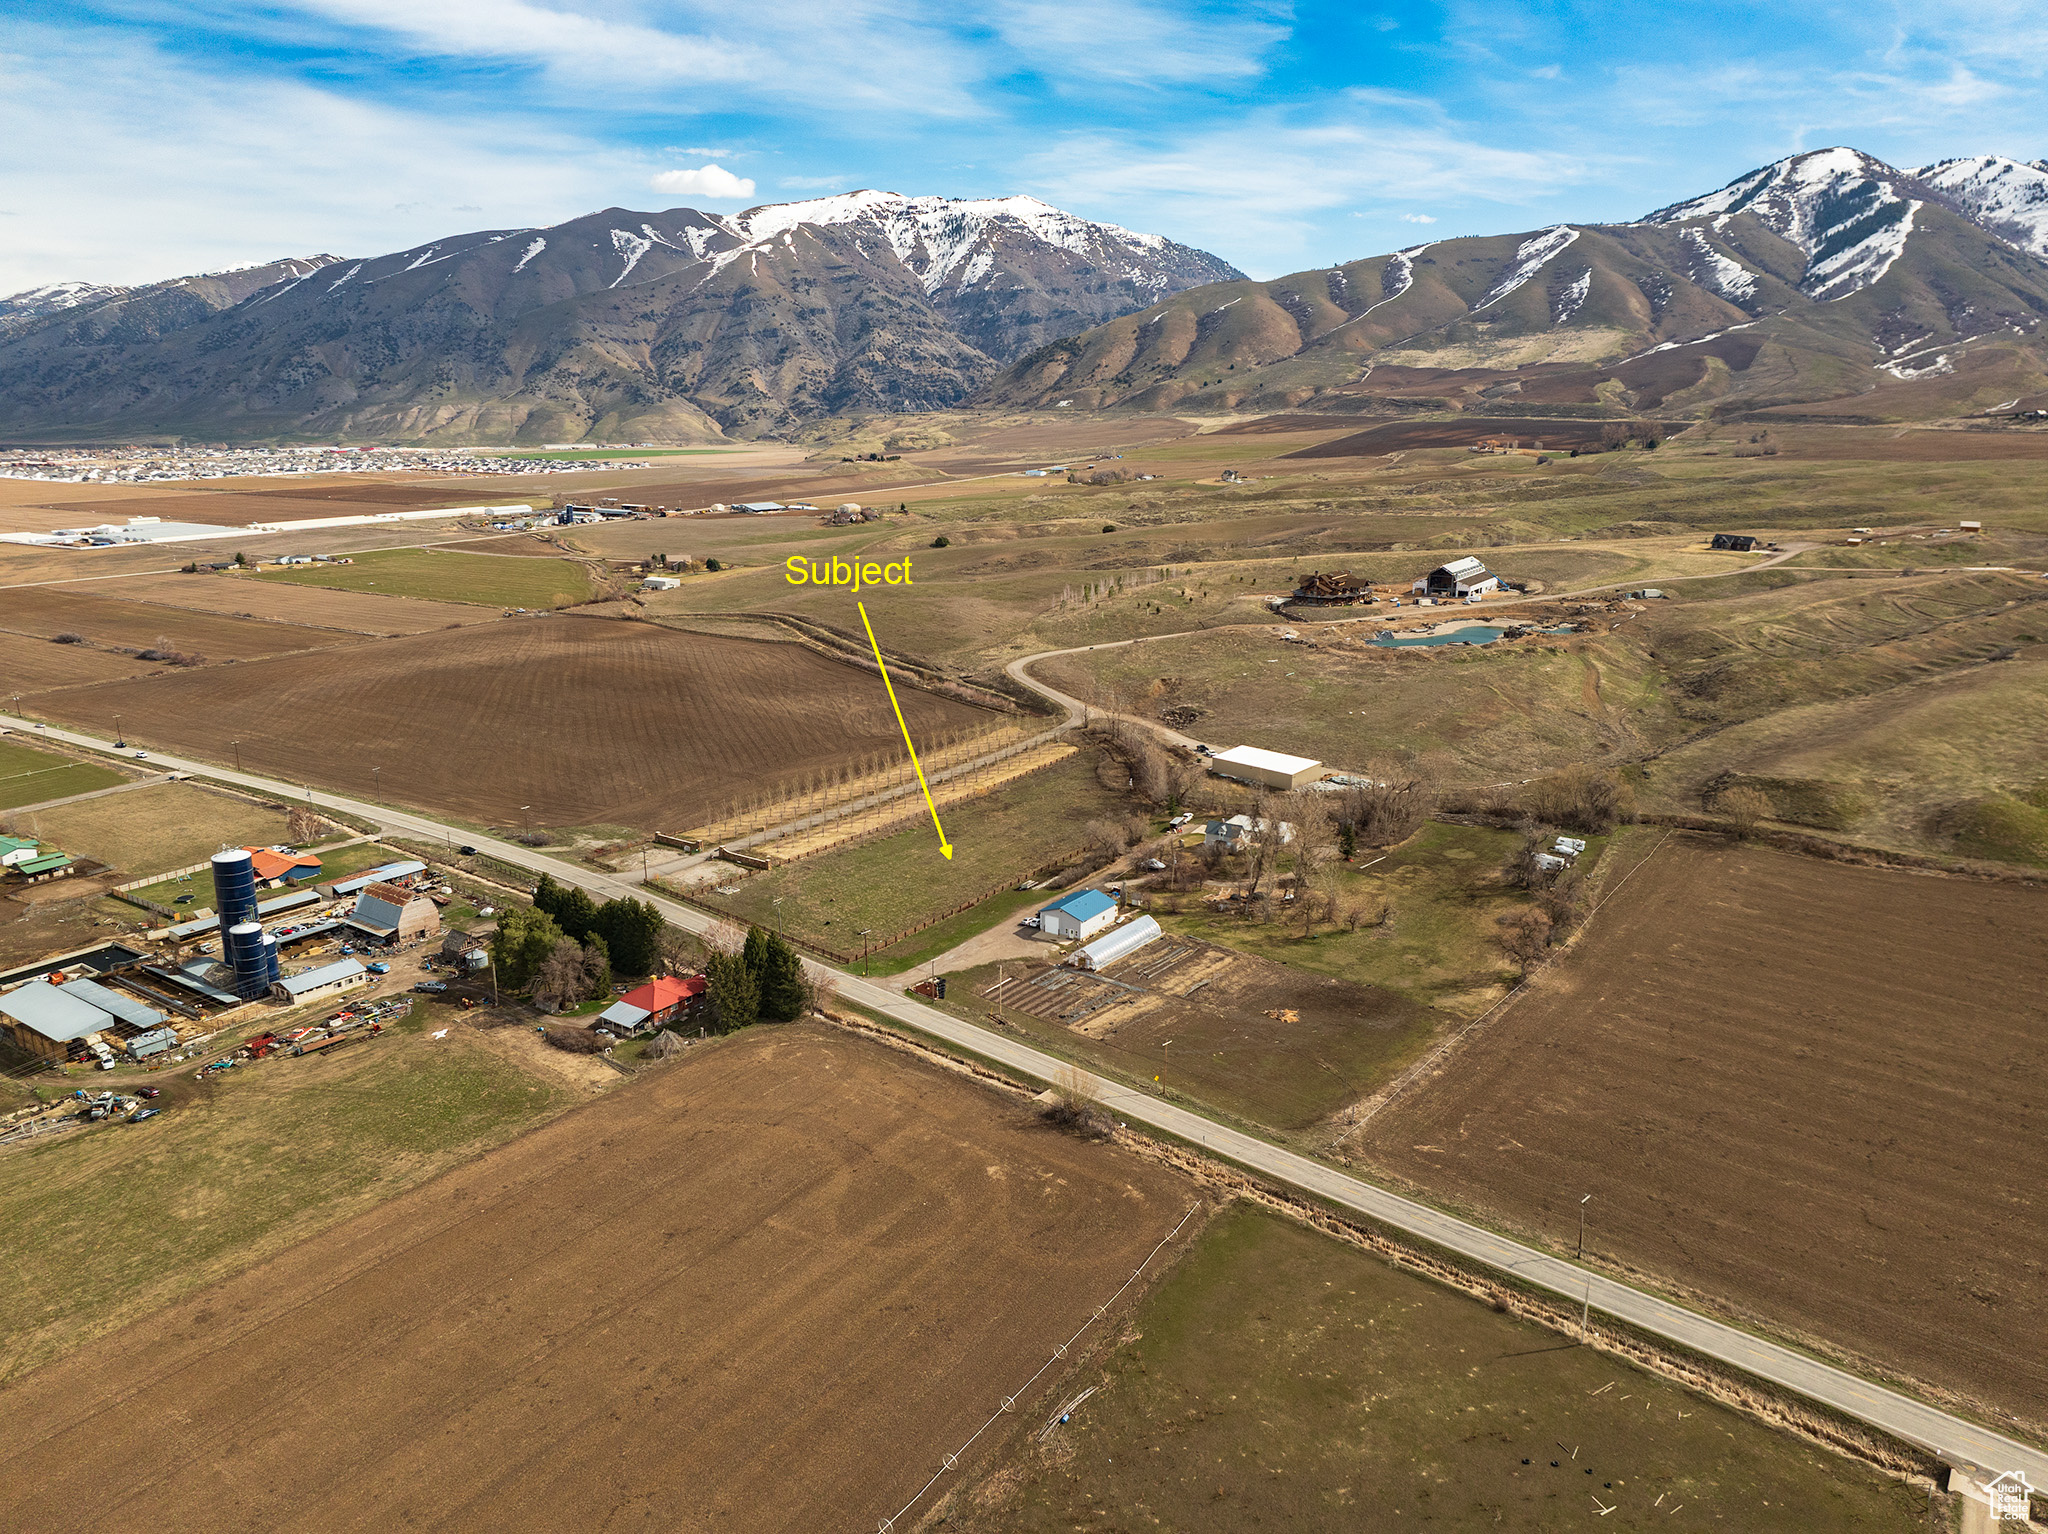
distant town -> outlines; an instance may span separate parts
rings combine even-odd
[[[513,457],[468,450],[322,446],[279,448],[237,448],[219,447],[170,449],[142,447],[82,448],[18,453],[0,459],[0,477],[71,483],[138,483],[243,477],[347,473],[437,472],[470,475],[518,475],[581,472],[596,468],[615,470],[649,466],[615,457],[600,459]]]

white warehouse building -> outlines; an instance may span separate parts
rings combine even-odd
[[[1239,746],[1227,751],[1215,754],[1211,759],[1211,770],[1220,776],[1279,790],[1294,790],[1322,777],[1322,764],[1318,761],[1247,746]]]
[[[1461,599],[1503,589],[1499,577],[1487,570],[1482,561],[1475,557],[1468,556],[1450,562],[1431,571],[1414,582],[1411,589],[1414,594],[1443,598],[1448,597]]]

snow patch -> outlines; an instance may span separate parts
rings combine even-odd
[[[1562,325],[1574,316],[1583,304],[1589,292],[1592,272],[1589,266],[1557,296],[1553,311],[1553,325]]]
[[[440,247],[434,246],[429,248],[403,268],[401,272],[413,270],[428,263],[434,256]]]
[[[655,243],[653,239],[629,231],[611,229],[610,236],[615,249],[624,259],[624,268],[608,287],[615,288],[626,279],[641,258]]]
[[[1745,303],[1754,293],[1757,282],[1756,274],[1711,245],[1702,231],[1696,226],[1683,231],[1682,238],[1693,247],[1702,269],[1697,277],[1727,300]]]
[[[350,267],[348,271],[328,287],[327,291],[331,293],[352,280],[362,269],[364,262],[359,261]]]
[[[515,274],[546,249],[547,243],[545,237],[537,236],[531,241],[513,269]]]
[[[2048,162],[2021,162],[1995,154],[1940,161],[1914,170],[1910,173],[1943,195],[1970,218],[2042,259],[2048,259]]]
[[[1471,312],[1476,313],[1493,305],[1527,283],[1546,264],[1577,240],[1581,231],[1561,225],[1539,233],[1522,242],[1515,252],[1514,264]]]
[[[1382,271],[1382,283],[1385,296],[1356,315],[1332,328],[1329,334],[1362,320],[1379,308],[1396,301],[1413,287],[1414,259],[1429,248],[1435,242],[1428,242],[1393,253]],[[1390,291],[1386,288],[1389,279],[1394,284]]]

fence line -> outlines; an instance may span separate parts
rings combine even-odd
[[[961,1456],[1000,1418],[1014,1409],[1018,1400],[1056,1363],[1065,1357],[1071,1348],[1089,1328],[1106,1317],[1110,1309],[1137,1280],[1158,1253],[1175,1239],[1200,1206],[1199,1200],[1190,1205],[1178,1223],[1142,1260],[1115,1293],[1097,1309],[1067,1341],[1057,1346],[1049,1357],[1017,1391],[1005,1398],[1003,1404],[952,1453],[943,1456],[941,1466],[911,1497],[895,1515],[883,1519],[878,1526],[878,1534],[891,1534],[897,1522],[946,1474],[956,1467]]]

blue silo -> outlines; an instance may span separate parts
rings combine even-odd
[[[281,970],[280,947],[277,939],[273,934],[265,933],[262,939],[262,955],[264,962],[264,971],[267,984],[274,984],[282,978]]]
[[[211,859],[215,893],[215,909],[219,918],[220,930],[224,933],[236,925],[254,920],[256,909],[256,881],[252,855],[245,849],[237,848],[214,854]]]
[[[264,935],[260,926],[251,920],[227,928],[223,940],[223,957],[233,971],[235,993],[244,1001],[256,1000],[267,994],[270,985],[263,946]]]

